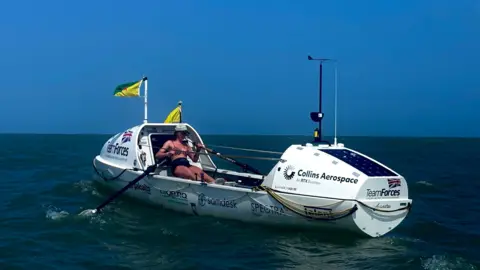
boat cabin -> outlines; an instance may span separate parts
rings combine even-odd
[[[138,145],[140,154],[140,158],[143,169],[154,163],[156,153],[158,152],[166,141],[175,139],[174,131],[177,124],[163,123],[159,124],[151,123],[147,123],[140,127],[140,131],[138,139]],[[192,166],[196,166],[214,178],[223,178],[234,183],[237,185],[250,187],[262,184],[264,176],[216,168],[217,167],[209,155],[201,154],[197,163],[193,162],[188,156],[187,158],[190,162]],[[155,172],[156,175],[175,177],[171,171],[170,164],[170,160],[158,160],[162,164]],[[186,126],[189,133],[188,138],[195,143],[205,144],[195,129],[187,123],[181,123]],[[194,145],[190,142],[188,142],[191,148]]]

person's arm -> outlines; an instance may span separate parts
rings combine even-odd
[[[196,149],[195,153],[193,153],[193,149],[189,146],[188,147],[188,154],[192,161],[194,162],[198,162],[200,149],[199,147],[196,147]]]
[[[155,157],[158,159],[162,159],[166,157],[171,157],[173,153],[173,151],[168,151],[172,146],[170,141],[166,141],[160,150],[156,153]]]

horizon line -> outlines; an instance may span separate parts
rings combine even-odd
[[[354,137],[371,138],[420,138],[443,139],[480,139],[480,137],[470,136],[449,136],[427,135],[346,135],[338,136],[337,134],[337,138],[350,138]],[[55,135],[76,136],[80,135],[93,136],[97,135],[108,136],[112,136],[118,133],[112,132],[114,133],[38,133],[34,132],[30,133],[20,132],[0,132],[0,135]],[[216,134],[210,133],[212,134],[206,134],[200,135],[200,137],[207,136],[254,136],[265,137],[272,136],[281,137],[292,136],[313,137],[313,135],[299,134]],[[327,135],[323,137],[332,138],[335,136],[331,135]]]

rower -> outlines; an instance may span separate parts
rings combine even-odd
[[[162,147],[155,156],[156,158],[161,159],[167,157],[171,159],[171,171],[174,176],[192,180],[196,180],[203,175],[205,181],[209,183],[214,183],[216,179],[214,179],[197,166],[192,166],[187,158],[188,157],[194,162],[198,162],[200,150],[205,147],[201,144],[196,144],[196,151],[194,152],[188,144],[187,136],[189,133],[187,127],[183,124],[178,124],[175,128],[174,134],[176,139],[166,141]]]

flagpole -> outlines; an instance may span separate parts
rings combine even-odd
[[[182,109],[182,101],[179,101],[178,104],[180,108],[180,117],[179,122],[182,123],[182,112],[183,114]]]
[[[148,79],[147,77],[143,77],[143,80],[145,84],[144,97],[144,121],[142,122],[147,123],[148,121],[148,102]]]

